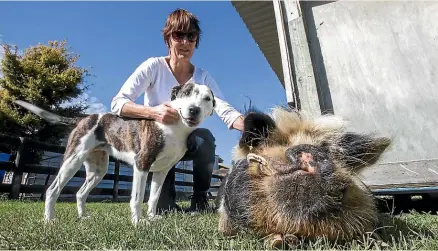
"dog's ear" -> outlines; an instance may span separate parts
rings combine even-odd
[[[210,90],[212,97],[213,108],[211,113],[210,116],[212,116],[214,112],[214,110],[216,106],[216,102],[215,98],[214,93]]]
[[[181,89],[182,88],[181,85],[176,85],[178,86],[173,87],[171,93],[171,101],[175,100],[178,93]]]
[[[270,134],[276,127],[275,121],[268,115],[261,112],[249,112],[244,119],[244,126],[242,135],[239,141],[239,147],[249,149],[253,147],[257,147],[263,143],[267,139]]]
[[[216,102],[214,94],[210,89],[212,96],[213,108],[217,107],[216,106]]]

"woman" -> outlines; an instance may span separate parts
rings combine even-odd
[[[126,81],[112,101],[111,110],[121,116],[152,119],[167,124],[175,123],[179,118],[178,112],[166,104],[170,101],[171,89],[176,85],[183,85],[192,80],[197,83],[209,86],[215,95],[216,103],[215,111],[229,129],[243,130],[243,117],[238,111],[225,101],[215,81],[207,71],[193,65],[190,61],[195,50],[199,45],[201,31],[198,18],[187,10],[177,9],[168,16],[162,33],[168,49],[168,55],[161,57],[152,57],[143,62]],[[188,141],[188,151],[182,160],[193,160],[193,172],[194,190],[189,211],[208,210],[207,192],[209,188],[215,159],[215,139],[209,130],[198,128],[190,135]],[[180,209],[175,205],[174,169],[172,169],[166,178],[158,205],[158,209]],[[134,101],[144,92],[144,105],[135,104]]]

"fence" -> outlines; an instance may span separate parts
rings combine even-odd
[[[31,149],[60,154],[61,157],[65,150],[65,146],[53,145],[24,138],[13,137],[0,134],[0,151],[7,149],[12,149],[16,151],[16,156],[8,161],[0,161],[0,170],[6,171],[7,175],[3,178],[4,182],[9,174],[10,180],[2,183],[0,179],[0,193],[7,194],[10,199],[18,199],[30,194],[32,198],[43,199],[46,190],[50,184],[50,180],[56,176],[60,166],[53,166],[41,164],[27,163],[29,162],[26,157]],[[94,200],[107,200],[109,196],[111,201],[122,201],[129,197],[131,191],[130,186],[122,189],[120,185],[123,182],[132,182],[132,175],[128,174],[121,174],[120,170],[122,165],[128,165],[110,156],[110,164],[114,165],[113,172],[108,172],[100,183],[105,183],[105,181],[112,181],[112,188],[95,187],[90,193],[91,200],[95,194]],[[78,183],[77,185],[66,185],[61,192],[60,200],[62,200],[62,195],[67,195],[65,199],[73,197],[82,185]],[[213,173],[211,187],[212,190],[219,188],[223,175]],[[37,177],[45,177],[42,184],[29,184],[30,177]],[[175,186],[193,187],[193,182],[183,181],[175,181]],[[86,173],[83,167],[73,176],[79,178],[86,178]],[[175,173],[179,173],[193,175],[193,171],[179,168],[175,168]],[[148,174],[148,188],[150,184],[152,173]],[[218,170],[218,173],[224,173],[223,170]],[[210,191],[210,197],[215,197]],[[102,197],[104,198],[96,198],[96,195]]]

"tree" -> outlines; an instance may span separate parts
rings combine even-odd
[[[45,109],[64,116],[76,116],[81,114],[88,108],[86,99],[72,103],[73,100],[80,98],[81,94],[89,87],[85,80],[89,74],[88,70],[76,65],[80,55],[69,52],[66,40],[60,41],[49,41],[47,45],[40,44],[30,47],[19,53],[18,47],[7,44],[2,44],[4,51],[4,57],[0,62],[2,76],[0,76],[0,133],[15,136],[25,137],[45,142],[58,144],[61,138],[65,137],[67,132],[64,128],[51,125],[35,115],[23,109],[12,102],[16,99],[24,100]]]

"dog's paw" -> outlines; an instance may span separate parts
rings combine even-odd
[[[55,223],[56,219],[57,218],[44,218],[43,222],[44,222],[45,225],[53,225]]]
[[[148,218],[144,218],[136,220],[132,220],[133,225],[136,227],[142,226],[146,226],[150,224],[151,224],[151,222],[158,220],[162,218],[162,216],[157,215],[155,216],[149,216]]]
[[[80,221],[83,221],[91,219],[91,216],[89,215],[81,215],[83,216],[78,216],[78,220]]]
[[[146,222],[146,219],[133,218],[131,221],[134,227],[139,227],[137,226],[143,225],[148,222]]]
[[[159,215],[154,215],[152,216],[148,216],[148,220],[151,221],[155,221],[159,220],[163,218],[163,216]]]
[[[150,224],[150,223],[149,219],[147,219],[143,218],[139,220],[137,224],[137,226],[145,226]]]

